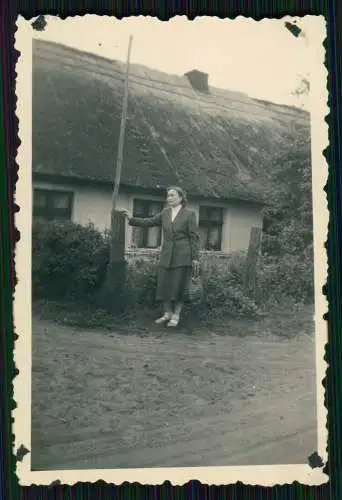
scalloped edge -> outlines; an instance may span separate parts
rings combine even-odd
[[[16,163],[29,168],[20,168],[16,188],[15,202],[22,208],[15,216],[16,229],[20,231],[20,240],[16,245],[15,262],[18,279],[14,295],[14,322],[17,338],[14,351],[14,360],[19,372],[13,380],[14,399],[18,406],[12,411],[14,440],[13,455],[22,446],[31,450],[31,423],[30,419],[31,397],[31,359],[28,355],[31,351],[31,315],[30,300],[26,303],[26,298],[31,296],[31,220],[30,216],[32,203],[31,194],[31,164],[28,160],[31,156],[31,98],[32,80],[26,76],[31,72],[32,56],[32,28],[30,24],[35,18],[26,20],[20,15],[16,22],[15,48],[20,54],[16,66],[16,94],[17,98],[16,115],[19,122],[18,136],[21,142],[17,152]],[[255,20],[251,17],[237,16],[233,18],[221,18],[217,16],[196,16],[192,22],[202,17],[213,17],[222,22],[239,21],[243,23],[279,21],[310,18],[317,18],[320,44],[319,56],[321,65],[317,69],[317,79],[312,78],[311,95],[316,95],[319,103],[312,111],[312,162],[313,174],[314,226],[316,310],[316,356],[317,378],[318,452],[325,466],[327,462],[327,409],[323,402],[325,393],[323,384],[328,366],[324,356],[327,339],[327,325],[322,316],[328,312],[328,304],[325,296],[319,293],[326,281],[328,270],[327,254],[321,251],[327,238],[329,215],[326,199],[322,195],[328,176],[328,166],[323,153],[329,145],[327,118],[329,114],[327,82],[328,73],[325,64],[324,42],[326,38],[326,23],[323,16],[306,15],[301,17],[285,16],[273,19],[266,17],[261,20]],[[314,469],[307,465],[175,468],[87,470],[30,471],[30,451],[17,464],[17,475],[21,486],[62,484],[73,485],[81,482],[94,483],[101,481],[118,485],[128,482],[144,485],[161,484],[167,481],[174,485],[185,485],[191,480],[199,480],[202,484],[217,485],[238,483],[246,485],[277,486],[299,482],[308,485],[321,485],[330,479],[321,468]],[[63,22],[71,19],[98,15],[86,14],[82,16],[68,16]],[[114,16],[100,16],[108,19]],[[322,79],[325,83],[322,89]],[[187,16],[173,16],[183,18]],[[324,225],[326,232],[322,231]]]

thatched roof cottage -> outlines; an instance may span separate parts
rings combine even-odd
[[[261,211],[264,203],[275,153],[279,147],[284,148],[284,138],[291,130],[295,135],[297,124],[307,126],[309,134],[309,115],[303,111],[256,100],[240,93],[214,88],[209,85],[209,76],[194,69],[183,76],[169,75],[138,65],[130,65],[129,101],[119,206],[143,215],[151,214],[162,207],[167,185],[178,184],[187,191],[190,203],[198,212],[203,248],[228,252],[247,249],[251,227],[262,225]],[[33,164],[34,214],[52,218],[56,217],[69,218],[82,223],[90,221],[103,230],[109,226],[112,190],[121,115],[125,64],[52,43],[35,40],[33,46]],[[156,248],[160,242],[159,230],[138,230],[132,234],[127,228],[127,246]]]

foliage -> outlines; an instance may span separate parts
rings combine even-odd
[[[61,297],[65,299],[81,297],[93,294],[102,283],[108,260],[108,240],[99,233],[92,224],[84,226],[70,222],[35,220],[33,225],[32,236],[32,270],[33,292],[36,297]]]
[[[244,253],[236,253],[224,259],[214,259],[207,267],[203,277],[205,293],[205,300],[203,314],[208,315],[222,313],[222,314],[235,317],[245,315],[254,315],[258,314],[259,310],[254,300],[247,295],[243,287],[243,274],[245,266],[245,259],[246,257]]]
[[[33,263],[32,272],[34,297],[39,298],[62,299],[67,301],[95,303],[104,280],[108,259],[108,235],[103,235],[95,229],[93,225],[83,226],[69,222],[47,222],[38,220],[34,222],[32,238],[33,244]],[[256,305],[244,292],[242,285],[242,276],[245,256],[237,254],[225,259],[210,258],[204,263],[203,278],[205,296],[204,301],[200,308],[193,306],[198,314],[217,314],[217,311],[233,316],[258,313]],[[155,309],[157,257],[134,258],[128,261],[123,301],[126,313],[130,311]],[[101,309],[94,316],[102,315]],[[79,321],[78,312],[74,320]],[[221,278],[217,279],[218,274]]]
[[[139,258],[129,263],[126,274],[125,301],[126,308],[135,308],[154,307],[155,301],[155,293],[157,281],[157,270],[156,268],[157,260],[153,258]]]
[[[303,303],[311,303],[314,295],[314,287],[312,267],[309,259],[300,259],[294,255],[287,254],[278,258],[265,257],[261,258],[257,269],[257,287],[255,293],[255,298],[258,304],[268,308],[272,305],[277,303],[281,303],[288,298],[298,304]]]
[[[264,255],[260,259],[257,272],[256,289],[252,294],[246,292],[243,286],[243,278],[246,257],[245,253],[238,253],[224,257],[204,254],[202,260],[202,277],[204,288],[204,300],[202,305],[187,303],[187,310],[205,319],[216,318],[219,314],[227,317],[256,316],[278,303],[282,303],[287,298],[294,303],[310,302],[313,296],[312,268],[308,263],[312,262],[312,242],[305,247],[305,228],[296,234],[296,241],[291,232],[294,226],[290,223],[283,227],[275,220],[274,225],[270,223],[269,228],[279,227],[277,238],[289,233],[294,244],[286,246],[285,239],[282,248],[287,251]],[[85,227],[69,222],[47,222],[36,220],[33,226],[33,291],[36,298],[52,299],[68,301],[71,310],[66,316],[70,324],[82,324],[84,311],[89,309],[88,326],[113,325],[113,319],[101,307],[97,300],[98,294],[104,281],[109,256],[108,234],[103,235],[91,225]],[[128,260],[123,297],[125,315],[147,314],[155,308],[157,257],[148,256],[131,256]]]
[[[276,287],[277,293],[285,293],[304,301],[312,299],[314,294],[313,273],[313,233],[310,140],[306,128],[297,126],[294,135],[296,139],[290,151],[288,148],[280,149],[275,157],[272,173],[272,184],[278,188],[268,193],[269,204],[264,213],[264,220],[262,252],[266,260],[259,270],[259,280],[265,285],[259,285],[267,290],[265,283],[269,280],[279,283]]]
[[[242,287],[242,280],[245,258],[245,254],[234,254],[232,256],[220,259],[211,256],[205,263],[204,261],[202,277],[204,288],[204,302],[200,305],[187,301],[187,309],[192,310],[197,314],[206,317],[213,315],[222,314],[235,317],[243,315],[254,315],[258,313],[258,309],[254,301],[247,296]],[[156,272],[156,266],[157,260],[149,258],[145,259],[140,258],[129,264],[126,282],[125,297],[125,302],[129,307],[146,308],[153,308],[155,304]],[[219,281],[216,276],[220,276]]]

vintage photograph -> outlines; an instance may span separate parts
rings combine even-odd
[[[149,17],[116,18],[88,15],[64,20],[50,16],[18,21],[16,46],[20,54],[18,62],[19,176],[16,199],[20,209],[15,226],[22,232],[16,259],[18,282],[15,300],[16,358],[19,374],[13,385],[18,409],[14,412],[17,444],[25,444],[28,454],[18,466],[24,481],[42,483],[56,479],[71,483],[90,477],[142,481],[150,473],[149,482],[180,478],[216,480],[220,471],[223,478],[263,484],[284,481],[325,482],[326,430],[323,385],[326,305],[321,291],[326,279],[325,241],[327,232],[326,197],[323,190],[328,170],[322,152],[328,141],[323,117],[328,113],[323,44],[326,28],[320,16],[271,20],[199,18],[192,21],[180,16],[165,22]]]

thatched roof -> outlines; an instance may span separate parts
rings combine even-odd
[[[209,87],[207,92],[196,92],[190,83],[191,78],[164,74],[139,65],[131,65],[130,72],[128,117],[126,131],[122,177],[122,186],[137,186],[149,189],[162,188],[175,183],[180,184],[189,194],[220,198],[234,198],[249,201],[261,201],[268,181],[273,158],[280,145],[284,148],[285,135],[295,136],[298,127],[306,127],[309,135],[309,115],[294,108],[258,101],[240,93]],[[33,46],[33,173],[49,174],[112,183],[117,151],[122,105],[125,64],[55,44],[36,40]],[[292,140],[286,139],[290,149]]]

